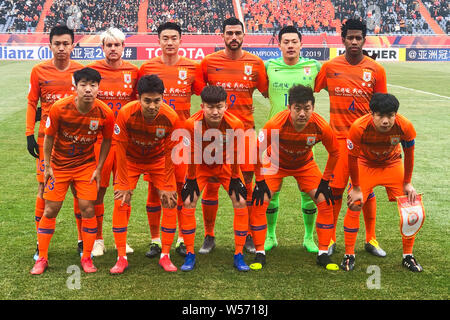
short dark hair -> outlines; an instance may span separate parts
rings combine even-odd
[[[160,79],[157,74],[153,74],[149,75],[145,75],[139,79],[137,86],[137,91],[140,96],[144,93],[156,93],[163,94],[165,90],[164,84],[162,79]]]
[[[279,32],[278,37],[278,41],[281,42],[282,35],[286,33],[294,33],[298,34],[300,42],[302,40],[302,36],[301,34],[296,27],[292,26],[284,26]]]
[[[397,98],[393,95],[388,93],[375,93],[372,97],[369,104],[370,109],[372,113],[389,114],[393,112],[397,113],[399,108],[399,102]]]
[[[89,81],[93,81],[99,83],[100,83],[101,79],[101,75],[98,71],[94,69],[89,67],[85,67],[85,68],[75,71],[73,75],[74,81],[75,81],[75,85],[77,85],[79,81],[84,80]]]
[[[66,34],[70,35],[72,40],[72,43],[74,43],[74,31],[66,26],[64,25],[57,25],[51,29],[49,39],[51,44],[53,36],[65,35]]]
[[[161,32],[165,30],[176,30],[179,34],[180,38],[181,37],[182,31],[181,27],[177,23],[171,22],[167,22],[158,26],[157,31],[158,37],[160,37]]]
[[[366,37],[367,29],[366,23],[359,18],[349,18],[343,25],[342,23],[341,32],[341,37],[344,38],[346,37],[348,29],[349,30],[361,30],[363,38],[365,38]]]
[[[299,84],[300,85],[295,85],[290,88],[288,92],[288,104],[291,105],[295,103],[299,103],[303,104],[309,102],[307,101],[311,101],[313,106],[314,106],[315,102],[315,99],[312,88],[308,86],[301,85]]]
[[[242,27],[242,31],[244,31],[244,26],[242,22],[238,19],[235,17],[231,17],[223,21],[222,32],[223,34],[225,31],[225,29],[227,25],[240,25]]]
[[[227,100],[227,93],[224,88],[220,86],[215,86],[209,85],[204,87],[201,93],[201,99],[203,103],[211,104],[215,104]]]

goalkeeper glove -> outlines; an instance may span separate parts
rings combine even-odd
[[[270,200],[271,196],[271,193],[264,179],[261,181],[257,181],[252,195],[252,206],[256,200],[256,205],[262,205],[264,202],[264,196],[265,192],[268,196]]]
[[[181,191],[181,195],[183,202],[187,199],[188,196],[190,196],[190,201],[192,202],[194,198],[194,191],[199,197],[200,193],[199,188],[196,179],[186,179],[186,181]]]
[[[229,190],[228,192],[231,197],[233,190],[235,193],[237,201],[241,201],[240,200],[239,194],[240,195],[245,199],[247,198],[247,191],[244,184],[242,182],[240,178],[231,178],[229,186]]]
[[[33,157],[38,158],[39,158],[39,147],[35,139],[34,135],[31,135],[27,136],[27,147],[28,151]]]
[[[328,205],[330,204],[330,199],[333,205],[334,205],[334,201],[332,191],[330,187],[329,186],[329,181],[327,181],[323,179],[321,179],[320,183],[317,189],[314,197],[315,197],[316,200],[321,192],[323,194]]]
[[[38,107],[36,111],[35,120],[35,122],[37,122],[41,120],[41,117],[42,111],[41,107]]]

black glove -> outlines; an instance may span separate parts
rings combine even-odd
[[[245,186],[241,180],[240,178],[231,178],[229,186],[229,190],[228,192],[230,196],[232,195],[232,191],[234,191],[235,192],[237,201],[240,201],[239,195],[241,195],[245,200],[247,197],[247,191]]]
[[[321,192],[325,197],[327,204],[329,205],[331,199],[331,202],[334,206],[334,199],[331,188],[329,186],[329,181],[327,181],[323,179],[322,178],[315,194],[315,198],[316,200]]]
[[[265,192],[268,196],[270,200],[271,197],[271,193],[264,179],[261,181],[257,181],[252,195],[252,206],[254,203],[256,199],[256,205],[262,205],[264,202],[264,196]]]
[[[38,107],[36,111],[35,120],[35,122],[37,122],[41,120],[41,117],[42,111],[41,107]]]
[[[199,188],[196,179],[186,179],[186,181],[181,191],[181,195],[183,202],[187,199],[188,196],[190,196],[190,201],[192,202],[194,198],[194,191],[199,197],[200,193]]]
[[[33,157],[38,158],[39,158],[39,147],[35,139],[34,135],[31,135],[27,136],[27,147],[28,151]]]

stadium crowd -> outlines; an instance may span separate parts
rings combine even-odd
[[[448,34],[450,34],[450,2],[443,0],[437,0],[433,1],[429,0],[424,0],[423,2],[426,7],[430,13],[431,17],[435,19],[439,24],[444,31]]]
[[[68,26],[79,32],[96,32],[108,29],[109,27],[120,26],[123,31],[130,32],[137,32],[137,18],[139,6],[139,0],[123,1],[118,0],[106,1],[80,0],[75,2],[70,0],[55,0],[52,5],[45,19],[45,32],[48,32],[56,24],[62,22],[67,23]]]
[[[33,32],[37,25],[43,8],[44,0],[3,0],[0,5],[0,32],[6,31],[11,32]]]
[[[220,22],[234,15],[234,10],[232,1],[204,0],[175,0],[166,5],[160,0],[149,0],[147,24],[149,32],[155,32],[160,24],[170,21],[178,23],[182,28],[183,32],[194,33],[216,33],[220,32]]]

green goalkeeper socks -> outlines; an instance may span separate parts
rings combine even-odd
[[[265,250],[268,251],[273,248],[277,246],[276,231],[277,220],[278,216],[279,202],[279,192],[277,192],[272,195],[272,198],[266,212],[267,222],[267,235],[265,243]]]
[[[307,249],[308,252],[318,252],[318,246],[314,243],[313,234],[314,233],[316,216],[317,209],[315,204],[308,194],[301,192],[301,204],[303,215],[304,224],[305,230],[303,246]]]

